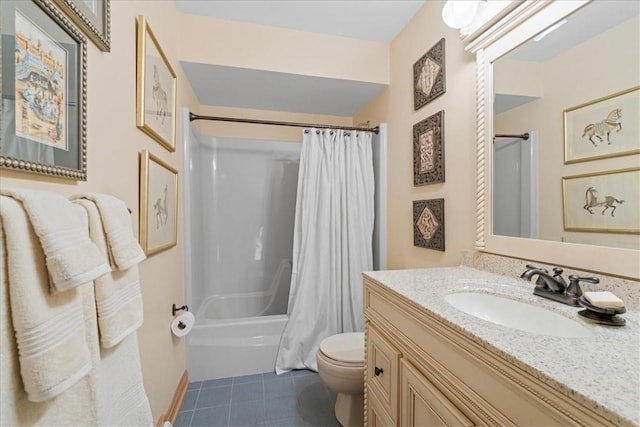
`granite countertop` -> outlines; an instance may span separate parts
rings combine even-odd
[[[623,327],[604,326],[590,322],[577,314],[582,308],[572,307],[533,295],[533,284],[523,280],[486,272],[468,267],[457,267],[365,272],[366,276],[420,306],[428,313],[440,319],[484,347],[504,357],[511,362],[561,392],[600,413],[602,408],[614,413],[629,424],[640,425],[640,312],[629,311],[621,315],[627,322]],[[470,291],[500,295],[548,309],[577,321],[593,332],[586,338],[569,338],[541,335],[520,331],[479,319],[455,308],[444,300],[445,296],[452,293]]]

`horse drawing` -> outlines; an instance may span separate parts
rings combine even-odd
[[[582,138],[588,137],[589,141],[595,146],[597,147],[597,142],[592,138],[597,137],[600,143],[603,140],[602,136],[606,135],[608,144],[612,143],[610,139],[610,133],[614,130],[618,133],[622,128],[622,124],[618,121],[622,116],[622,109],[617,108],[611,111],[603,121],[589,124],[585,127]]]
[[[168,185],[166,185],[164,191],[164,197],[159,197],[156,201],[153,206],[156,214],[156,229],[158,229],[162,226],[166,224],[168,217],[167,203],[168,189]]]
[[[162,87],[160,81],[158,69],[155,64],[153,67],[153,80],[154,82],[152,90],[152,94],[153,98],[156,102],[156,120],[161,117],[162,118],[161,123],[164,124],[164,119],[168,114],[168,103],[166,91]]]
[[[598,201],[597,190],[593,187],[589,187],[586,191],[585,195],[586,201],[585,205],[582,207],[586,210],[591,214],[595,214],[594,213],[591,208],[605,206],[601,213],[603,214],[610,208],[612,208],[611,212],[611,216],[614,217],[614,213],[616,209],[615,203],[622,204],[625,200],[619,200],[612,196],[606,196],[603,201]]]

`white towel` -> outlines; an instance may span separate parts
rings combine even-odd
[[[109,256],[113,258],[118,269],[125,270],[137,264],[146,258],[145,254],[132,233],[131,216],[124,202],[116,197],[107,194],[93,193],[82,193],[71,197],[72,200],[85,199],[93,201],[97,206],[102,218],[102,224],[106,233],[106,237],[109,244]]]
[[[61,292],[91,281],[111,270],[105,258],[90,240],[86,229],[81,226],[82,221],[72,203],[61,195],[46,191],[3,188],[0,193],[20,201],[29,218],[34,231],[38,237],[46,259],[46,263],[51,279],[51,292]]]
[[[0,200],[0,215],[5,238],[11,315],[17,346],[22,381],[29,401],[39,402],[53,398],[71,387],[86,375],[92,368],[83,311],[82,289],[76,288],[55,294],[50,293],[45,257],[41,244],[20,202],[14,199],[2,196]],[[78,214],[77,208],[71,206],[73,211],[64,213],[72,216],[81,230],[86,223]],[[52,209],[52,214],[60,212]]]
[[[143,321],[143,304],[139,281],[138,267],[135,265],[124,271],[117,270],[95,279],[95,294],[101,345],[105,348],[110,348],[116,345],[142,325]],[[103,255],[107,256],[108,248],[103,227],[104,217],[97,206],[93,201],[85,199],[76,199],[74,202],[83,207],[87,212],[89,220],[89,233],[92,240]],[[131,235],[131,227],[128,231]]]
[[[153,426],[153,420],[147,395],[144,386],[138,348],[137,334],[134,332],[125,338],[118,346],[108,349],[103,349],[101,353],[101,362],[99,367],[98,408],[98,426]]]

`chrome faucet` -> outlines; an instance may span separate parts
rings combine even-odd
[[[562,276],[563,269],[558,267],[553,268],[553,275],[549,273],[546,269],[536,267],[532,265],[526,265],[527,270],[519,277],[530,281],[533,276],[537,275],[536,285],[533,293],[538,296],[573,306],[580,306],[578,301],[582,293],[580,286],[580,281],[586,281],[592,283],[599,283],[599,279],[592,277],[582,277],[575,275],[569,275],[569,285]]]

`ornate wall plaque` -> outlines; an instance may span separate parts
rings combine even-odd
[[[442,38],[414,64],[413,69],[414,95],[414,111],[419,109],[434,99],[446,92],[445,57],[445,39]]]
[[[444,199],[437,199],[413,201],[413,217],[414,239],[414,246],[436,250],[445,251]]]
[[[443,182],[445,181],[444,144],[444,111],[440,111],[414,125],[413,130],[413,151],[414,185],[422,185]]]

